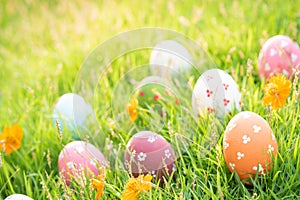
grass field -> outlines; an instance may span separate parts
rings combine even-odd
[[[223,133],[227,123],[232,116],[228,116],[216,126],[217,135],[216,144],[207,154],[202,155],[198,135],[204,133],[211,119],[202,120],[199,126],[192,127],[195,133],[186,151],[176,154],[180,156],[176,163],[178,171],[175,179],[170,181],[166,186],[153,188],[149,193],[141,195],[140,199],[300,199],[300,161],[299,157],[300,147],[300,104],[294,91],[285,107],[273,113],[271,122],[268,110],[262,105],[263,87],[265,83],[259,79],[257,68],[258,53],[264,41],[274,35],[280,34],[287,35],[295,41],[300,42],[300,1],[283,1],[279,0],[267,1],[227,1],[223,3],[217,0],[199,1],[121,1],[69,1],[0,0],[0,130],[17,122],[25,130],[21,148],[9,155],[0,154],[0,200],[14,193],[26,194],[35,199],[95,199],[95,192],[88,186],[75,185],[71,188],[64,187],[59,177],[57,165],[57,159],[63,145],[71,141],[67,136],[61,143],[51,117],[53,105],[60,96],[73,91],[78,72],[85,59],[98,45],[121,32],[144,27],[160,27],[174,30],[187,36],[200,44],[218,66],[232,75],[237,82],[243,94],[243,109],[256,112],[268,121],[276,136],[278,144],[278,154],[271,172],[251,186],[246,186],[233,174],[227,169],[222,153]],[[100,88],[108,102],[103,102],[96,112],[100,128],[106,138],[93,142],[108,157],[109,149],[105,146],[112,141],[116,150],[115,157],[123,158],[117,147],[124,148],[132,132],[127,133],[123,130],[113,126],[110,105],[110,95],[119,80],[117,74],[124,74],[117,65],[107,79],[107,87]],[[112,166],[107,173],[105,189],[102,199],[119,199],[129,175],[124,171]],[[182,129],[175,119],[170,118],[167,126],[159,133],[167,137],[171,131],[177,132]],[[137,65],[147,64],[147,58],[130,56],[124,60]],[[248,59],[252,60],[253,72],[246,77]],[[198,77],[191,82],[193,86]]]

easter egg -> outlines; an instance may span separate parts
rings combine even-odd
[[[165,40],[156,45],[151,53],[150,60],[150,68],[152,73],[156,75],[159,75],[163,77],[170,77],[173,73],[173,75],[177,73],[188,72],[191,68],[192,57],[188,50],[182,45],[180,43],[173,40]]]
[[[175,172],[175,165],[174,161],[175,159],[175,155],[173,150],[170,144],[160,135],[156,133],[149,131],[142,131],[132,136],[127,144],[124,158],[127,171],[135,177],[139,176],[141,174],[151,174],[154,179],[162,181],[163,177],[168,177],[173,172]]]
[[[178,105],[180,104],[179,100],[175,95],[173,91],[169,88],[167,83],[159,77],[153,76],[146,78],[142,80],[137,89],[135,92],[135,96],[136,96],[139,103],[139,106],[146,108],[150,106],[151,107],[153,107],[158,104],[162,104],[166,105],[167,104]]]
[[[57,120],[59,124],[62,131],[63,130],[65,125],[67,130],[72,132],[72,134],[73,138],[78,139],[79,139],[79,137],[76,132],[77,128],[80,131],[84,131],[86,128],[87,124],[95,120],[95,116],[91,107],[82,97],[76,94],[71,93],[67,93],[60,97],[56,103],[53,110],[53,122],[55,125]]]
[[[33,199],[25,195],[21,194],[15,194],[11,195],[5,198],[5,200],[33,200]]]
[[[261,50],[260,50],[258,62],[258,66],[260,77],[265,78],[269,78],[269,77],[278,73],[281,73],[289,77],[292,73],[292,69],[296,67],[300,62],[300,49],[297,43],[293,41],[287,36],[282,35],[278,35],[272,37],[265,42]]]
[[[93,145],[89,143],[82,141],[73,141],[65,146],[59,155],[58,164],[59,171],[64,179],[66,180],[66,184],[70,186],[71,179],[84,175],[91,176],[89,177],[97,176],[99,172],[98,172],[101,167],[105,167],[107,163],[106,159],[102,153]]]
[[[224,71],[219,69],[211,69],[206,71],[200,76],[195,85],[193,90],[192,99],[192,106],[195,114],[199,116],[208,113],[213,113],[220,117],[226,116],[224,115],[230,112],[234,109],[240,110],[241,94],[236,83],[231,76]]]
[[[225,131],[223,141],[223,150],[225,161],[227,166],[231,172],[236,171],[240,179],[243,180],[255,175],[256,173],[261,174],[266,174],[270,169],[272,165],[271,157],[277,155],[277,142],[272,130],[267,122],[260,116],[255,113],[247,111],[239,113],[232,118],[228,124]]]

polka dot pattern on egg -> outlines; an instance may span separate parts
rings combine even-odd
[[[141,174],[152,174],[153,177],[162,180],[163,175],[169,175],[176,170],[175,163],[174,164],[175,156],[174,151],[168,142],[161,136],[153,132],[149,131],[143,131],[134,135],[129,141],[126,148],[125,155],[125,163],[126,169],[136,177]]]
[[[233,117],[228,124],[225,131],[223,142],[223,150],[226,163],[228,167],[231,172],[236,171],[241,180],[248,178],[257,172],[261,174],[267,173],[270,169],[271,165],[271,155],[272,153],[275,157],[277,153],[277,144],[276,139],[269,125],[263,118],[256,114],[252,112],[245,111],[238,114]]]
[[[238,111],[240,109],[241,99],[241,95],[239,91],[238,87],[236,83],[231,76],[224,71],[219,69],[212,69],[204,72],[197,81],[193,91],[192,102],[193,109],[195,114],[201,116],[207,113],[211,113],[215,114],[220,117],[222,117],[227,113],[231,112],[235,107]]]
[[[73,176],[80,175],[84,174],[92,176],[97,176],[100,167],[106,167],[107,163],[106,159],[102,153],[93,145],[89,143],[82,141],[73,141],[65,146],[59,155],[58,164],[59,170],[61,174],[66,181],[66,184],[69,185]]]
[[[292,73],[292,69],[296,67],[300,62],[300,49],[297,43],[296,43],[286,36],[281,35],[277,35],[272,37],[266,41],[261,50],[259,54],[258,65],[259,72],[260,76],[264,78],[268,78],[278,73],[281,73],[289,77]]]

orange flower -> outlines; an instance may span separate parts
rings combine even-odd
[[[130,119],[132,122],[135,121],[138,115],[137,107],[138,103],[138,101],[136,97],[133,97],[130,101],[127,107],[127,112],[129,113],[130,117]]]
[[[105,182],[105,175],[104,170],[102,167],[99,172],[99,176],[98,174],[97,179],[93,179],[92,182],[92,188],[96,189],[97,191],[96,198],[99,199],[101,195],[103,195],[104,186]]]
[[[3,133],[0,134],[0,150],[6,151],[4,152],[7,154],[9,154],[16,150],[20,148],[23,135],[23,130],[16,124],[14,124],[11,128],[7,126],[8,127],[4,127],[4,129]]]
[[[291,82],[288,80],[287,80],[285,76],[281,74],[278,74],[278,75],[271,77],[268,83],[264,88],[264,91],[263,104],[267,106],[272,106],[272,110],[273,108],[275,110],[284,106],[286,102],[287,97],[290,95],[291,86]]]
[[[125,192],[123,192],[122,196],[122,200],[135,200],[140,192],[146,192],[150,190],[151,188],[151,184],[152,176],[149,174],[145,175],[147,176],[141,175],[136,178],[133,177],[128,180],[125,187]]]

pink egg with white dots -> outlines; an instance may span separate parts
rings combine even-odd
[[[152,174],[153,178],[158,180],[163,181],[163,177],[167,177],[171,175],[176,169],[174,161],[175,161],[175,156],[174,151],[169,143],[160,135],[156,133],[149,131],[142,131],[132,136],[127,145],[125,153],[125,166],[128,172],[135,177],[139,176],[141,174]]]
[[[269,78],[269,77],[279,73],[283,74],[289,77],[292,73],[292,69],[296,67],[300,62],[300,49],[297,43],[296,43],[291,39],[287,36],[282,35],[278,35],[272,37],[265,42],[259,54],[258,64],[258,68],[260,77],[265,78]]]
[[[99,170],[101,167],[105,167],[107,164],[106,158],[104,156],[95,146],[89,143],[82,141],[73,141],[65,146],[59,155],[58,164],[59,171],[65,180],[67,185],[70,185],[73,177],[75,181],[79,177],[83,177],[83,175],[87,175],[91,178],[94,176],[98,176]]]

